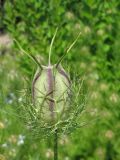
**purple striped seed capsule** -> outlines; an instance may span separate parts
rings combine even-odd
[[[34,104],[36,108],[35,107],[38,116],[44,120],[53,122],[59,120],[62,116],[62,118],[66,117],[66,111],[69,111],[70,93],[70,80],[68,75],[65,71],[60,64],[64,58],[66,54],[67,53],[68,53],[77,41],[81,33],[82,32],[79,33],[77,37],[67,50],[65,54],[60,58],[56,65],[51,65],[51,52],[53,44],[58,28],[57,28],[51,42],[50,47],[49,53],[48,66],[44,66],[40,64],[38,60],[33,55],[28,53],[19,45],[18,41],[15,40],[21,51],[27,55],[30,58],[37,64],[38,68],[34,76],[34,78],[32,84],[32,96],[33,104]]]
[[[35,74],[32,85],[32,94],[33,102],[36,108],[37,113],[39,113],[40,117],[47,121],[56,121],[60,119],[62,116],[62,118],[65,117],[65,112],[69,107],[69,102],[70,84],[70,80],[68,75],[62,67],[63,66],[57,65],[50,65],[46,66],[42,66],[42,69],[38,68],[37,72]]]

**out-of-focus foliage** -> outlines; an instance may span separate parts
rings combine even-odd
[[[9,34],[13,38],[17,39],[22,47],[27,51],[34,54],[43,64],[47,64],[49,47],[51,40],[57,26],[60,27],[54,44],[52,56],[52,63],[56,63],[59,58],[74,40],[80,31],[81,32],[81,36],[76,44],[69,54],[65,56],[64,63],[65,67],[70,66],[71,79],[74,79],[74,74],[77,73],[79,78],[84,80],[84,93],[88,93],[86,108],[80,118],[80,124],[84,124],[88,123],[88,125],[77,130],[70,136],[61,137],[59,141],[59,152],[60,160],[120,160],[120,123],[120,102],[119,98],[120,94],[120,31],[120,4],[119,0],[105,0],[101,1],[97,0],[70,0],[66,1],[60,0],[28,0],[6,0],[4,5],[3,24],[5,28],[5,32]],[[16,43],[11,49],[5,50],[5,47],[0,44],[0,124],[0,158],[4,156],[4,159],[24,160],[53,159],[53,154],[51,140],[47,143],[43,141],[37,142],[39,141],[27,140],[27,135],[24,135],[23,128],[19,118],[15,116],[13,116],[11,110],[17,106],[17,100],[21,101],[18,91],[23,89],[24,78],[31,81],[34,71],[36,68],[35,64],[26,56],[21,55]],[[8,113],[4,112],[7,108]]]

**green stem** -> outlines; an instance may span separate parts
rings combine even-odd
[[[57,128],[54,133],[54,160],[58,160],[58,133]]]

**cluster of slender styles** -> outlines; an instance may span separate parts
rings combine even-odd
[[[74,45],[78,39],[81,33],[79,33],[79,34],[75,40],[70,46],[67,50],[65,54],[60,58],[56,64],[51,64],[51,56],[53,43],[55,39],[57,32],[57,28],[53,37],[50,45],[49,54],[48,65],[46,66],[40,64],[36,57],[31,54],[27,53],[19,44],[15,39],[16,43],[19,47],[22,53],[24,53],[36,63],[37,67],[37,69],[33,78],[31,85],[31,94],[30,98],[27,98],[28,102],[26,104],[24,103],[22,108],[25,115],[26,122],[29,127],[36,138],[40,138],[42,134],[44,138],[46,136],[54,135],[54,160],[57,160],[58,158],[57,143],[58,135],[72,132],[73,129],[77,127],[77,118],[83,110],[85,104],[84,101],[81,105],[81,101],[79,97],[80,95],[81,85],[77,86],[76,82],[72,82],[69,75],[63,68],[61,64],[61,63],[65,56],[71,49]]]

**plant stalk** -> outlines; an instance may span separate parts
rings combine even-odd
[[[54,160],[58,160],[58,130],[56,129],[54,133]]]

